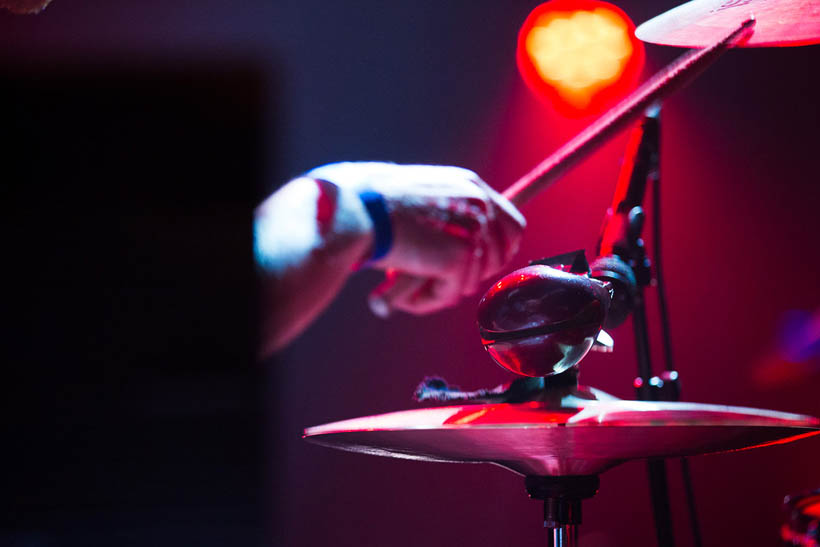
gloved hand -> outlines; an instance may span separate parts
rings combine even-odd
[[[457,167],[364,162],[331,164],[309,171],[308,177],[326,180],[354,192],[374,191],[382,195],[387,207],[393,234],[393,246],[383,258],[369,263],[373,267],[386,270],[386,280],[373,291],[369,298],[370,308],[379,316],[385,317],[395,310],[418,314],[428,313],[453,305],[463,296],[473,294],[481,281],[499,272],[517,251],[526,220],[514,206],[471,171]]]

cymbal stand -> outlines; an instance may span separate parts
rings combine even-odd
[[[646,111],[636,141],[642,141],[641,134],[645,129],[655,134],[649,138],[645,167],[649,168],[642,177],[633,173],[619,181],[615,202],[620,209],[613,209],[606,221],[615,220],[620,226],[613,230],[628,236],[624,254],[598,251],[604,259],[603,266],[612,265],[613,280],[625,282],[631,288],[620,296],[625,304],[620,314],[609,312],[609,316],[625,316],[632,312],[638,358],[639,375],[635,382],[638,398],[644,400],[677,400],[677,373],[671,367],[668,346],[668,332],[664,321],[664,341],[667,346],[667,371],[659,377],[652,377],[643,289],[651,280],[650,266],[640,237],[645,216],[641,205],[646,184],[650,179],[658,190],[659,123],[660,101],[695,77],[736,43],[748,37],[755,24],[755,18],[749,17],[730,32],[708,47],[685,54],[643,84],[574,138],[553,153],[504,191],[503,195],[519,208],[616,133]],[[664,460],[649,461],[649,475],[659,547],[673,547],[672,524]],[[574,545],[575,523],[558,520],[553,522],[551,545]],[[699,535],[687,465],[684,460],[682,466],[696,546],[700,545]],[[665,310],[663,294],[659,291],[663,314]],[[549,516],[547,498],[545,498],[545,516]],[[621,191],[623,200],[623,210],[618,196]],[[624,260],[631,262],[632,268],[624,264]]]
[[[595,475],[585,475],[581,476],[529,476],[524,480],[530,498],[544,500],[544,527],[548,528],[547,547],[578,547],[578,528],[581,523],[581,506],[582,500],[593,496],[597,493],[599,486],[599,477]]]
[[[641,237],[646,216],[642,207],[647,183],[654,183],[656,190],[659,178],[660,138],[660,104],[648,108],[641,123],[632,132],[611,207],[607,214],[598,248],[598,254],[606,260],[623,261],[631,268],[634,278],[613,280],[617,291],[627,295],[620,300],[623,309],[616,311],[621,321],[631,311],[637,359],[638,376],[634,382],[638,400],[677,400],[676,380],[678,376],[675,371],[668,371],[662,376],[667,379],[665,391],[660,390],[665,383],[660,377],[653,377],[652,371],[644,291],[652,279],[651,264]],[[662,547],[673,547],[674,539],[665,462],[661,460],[649,460],[648,471],[658,545]]]

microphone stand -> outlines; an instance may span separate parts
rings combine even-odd
[[[611,281],[615,289],[612,321],[605,325],[610,328],[619,324],[631,313],[636,349],[638,375],[634,381],[637,399],[647,401],[675,401],[679,399],[678,373],[672,368],[671,359],[667,359],[667,370],[658,377],[652,374],[651,358],[644,290],[652,281],[651,265],[641,236],[646,216],[642,206],[647,184],[653,183],[657,218],[660,156],[660,105],[656,104],[647,109],[641,122],[632,131],[616,188],[612,206],[607,212],[598,246],[598,258],[593,264],[593,276]],[[661,459],[648,460],[648,474],[658,545],[662,547],[673,547],[674,539],[665,461]],[[700,545],[700,539],[686,460],[682,459],[682,468],[696,545]],[[667,357],[671,351],[664,317],[664,339]],[[662,314],[666,312],[664,300]]]

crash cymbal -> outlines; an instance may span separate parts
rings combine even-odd
[[[820,0],[693,0],[668,11],[640,25],[636,30],[636,36],[643,41],[657,44],[697,48],[707,46],[753,14],[756,22],[753,31],[747,41],[738,44],[734,47],[792,46],[820,43]]]
[[[359,453],[426,461],[476,463],[493,463],[524,475],[558,476],[563,475],[594,475],[630,459],[682,456],[737,450],[787,442],[820,433],[820,420],[808,416],[749,408],[691,403],[642,402],[612,399],[576,402],[558,408],[543,402],[515,404],[487,404],[418,409],[352,419],[309,428],[304,431],[304,438],[313,443]]]

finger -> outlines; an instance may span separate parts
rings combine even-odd
[[[526,226],[526,220],[522,213],[506,198],[484,182],[483,186],[488,195],[497,208],[500,217],[504,218],[507,223],[518,232],[522,231]]]
[[[465,270],[464,280],[461,287],[461,296],[467,296],[476,292],[487,268],[487,263],[489,258],[488,245],[484,238],[478,240],[471,257]]]
[[[505,262],[511,259],[518,251],[523,231],[526,226],[526,221],[519,211],[507,200],[502,196],[498,195],[499,201],[497,201],[495,209],[497,213],[495,219],[503,234],[505,241],[505,250],[506,248]]]
[[[455,304],[460,297],[459,290],[460,286],[458,277],[437,279],[431,278],[426,279],[414,278],[421,281],[420,286],[415,290],[409,290],[398,295],[390,301],[391,310],[397,310],[416,315],[423,315],[442,310]],[[398,274],[402,277],[407,274]]]
[[[526,219],[511,202],[481,179],[474,181],[486,194],[488,202],[487,215],[489,221],[488,236],[492,242],[491,251],[494,251],[493,259],[489,261],[485,273],[486,277],[499,270],[517,253],[522,233],[526,225]]]
[[[521,241],[523,234],[522,232],[523,228],[516,223],[508,222],[508,217],[500,219],[499,224],[505,235],[506,243],[505,247],[506,251],[505,259],[505,263],[510,261],[518,252],[520,248]]]
[[[486,205],[478,206],[474,202],[479,200],[472,198],[452,198],[444,200],[428,201],[429,209],[425,221],[429,223],[436,229],[450,236],[466,240],[472,239],[476,233],[481,231],[486,220],[484,212]]]
[[[431,278],[423,285],[421,289],[409,297],[396,303],[398,308],[409,313],[420,315],[435,312],[455,305],[460,300],[461,279],[458,275],[444,278]]]
[[[483,262],[480,278],[485,279],[496,273],[506,264],[513,253],[509,252],[510,242],[498,218],[497,208],[491,200],[487,199],[484,212],[480,215],[482,227],[481,231],[475,235],[482,247],[482,251],[486,253]]]
[[[472,294],[480,281],[500,269],[506,261],[505,252],[505,238],[497,223],[492,222],[490,216],[494,213],[486,207],[492,208],[492,202],[485,202],[482,207],[471,204],[465,213],[473,224],[470,245],[465,254],[470,266],[469,273],[464,279],[461,294]]]
[[[424,292],[427,281],[425,278],[414,276],[396,271],[387,269],[385,281],[375,288],[368,297],[368,304],[372,312],[378,317],[387,318],[395,309],[409,311],[407,303],[412,301],[417,293]]]
[[[488,222],[486,233],[486,243],[489,255],[482,276],[483,279],[488,277],[498,272],[507,262],[511,256],[509,249],[510,243],[504,230],[497,218],[491,218]]]

